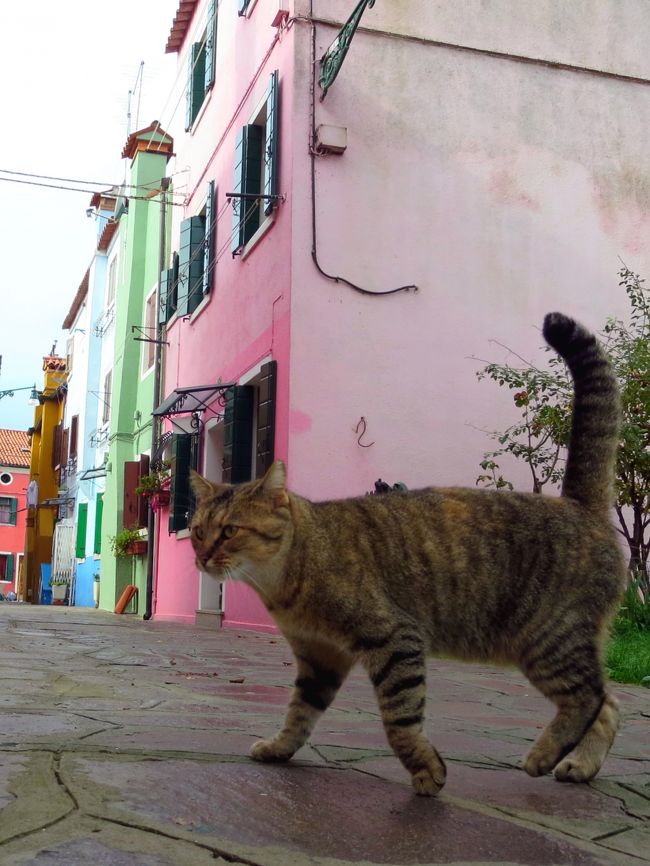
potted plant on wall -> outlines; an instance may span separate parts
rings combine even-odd
[[[60,604],[64,602],[66,595],[68,586],[68,582],[63,578],[54,577],[50,582],[53,603],[58,603]]]
[[[116,557],[136,555],[145,555],[147,551],[147,539],[142,537],[138,529],[123,529],[110,539],[111,547]]]
[[[155,511],[162,506],[168,505],[170,501],[170,464],[163,462],[160,469],[153,471],[146,475],[140,477],[138,486],[134,489],[136,494],[150,499],[152,509]]]

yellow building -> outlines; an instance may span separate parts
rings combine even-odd
[[[30,481],[25,548],[25,601],[38,604],[42,564],[51,564],[54,530],[60,507],[59,488],[60,469],[67,457],[62,425],[68,376],[66,358],[50,355],[43,358],[44,383],[42,391],[38,392],[39,404],[35,409],[34,424],[28,431],[31,440]]]

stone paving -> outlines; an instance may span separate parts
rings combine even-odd
[[[513,671],[434,660],[429,663],[427,732],[448,763],[448,783],[438,799],[414,797],[407,775],[387,747],[373,695],[362,671],[355,671],[314,733],[313,739],[288,766],[260,765],[247,759],[248,748],[256,739],[273,735],[282,718],[293,676],[292,655],[281,637],[154,622],[96,611],[0,603],[0,866],[31,863],[40,866],[199,866],[221,863],[279,866],[344,863],[403,864],[650,864],[650,691],[641,688],[617,687],[623,715],[622,731],[599,777],[590,785],[561,784],[549,777],[531,780],[520,768],[520,760],[553,708]]]

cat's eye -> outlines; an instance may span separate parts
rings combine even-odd
[[[201,542],[204,538],[204,533],[203,529],[199,526],[195,526],[193,530],[195,538]]]
[[[224,538],[229,539],[233,537],[239,530],[239,527],[231,525],[227,525],[222,529],[222,534]]]

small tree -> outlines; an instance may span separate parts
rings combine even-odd
[[[620,385],[623,411],[623,424],[616,469],[616,510],[620,531],[628,544],[630,571],[643,588],[646,599],[650,598],[650,582],[648,576],[650,509],[650,299],[639,275],[624,267],[619,271],[620,283],[627,295],[630,306],[629,323],[613,317],[607,320],[601,338],[613,364]],[[490,433],[500,447],[485,453],[477,483],[490,487],[512,489],[512,484],[502,475],[498,460],[509,454],[526,463],[531,472],[533,492],[540,493],[545,485],[558,486],[564,474],[565,452],[570,433],[572,397],[573,391],[569,374],[561,358],[546,346],[549,356],[548,369],[540,370],[522,358],[523,367],[490,363],[476,373],[479,379],[489,379],[514,391],[513,399],[521,414],[520,421],[502,431]]]

